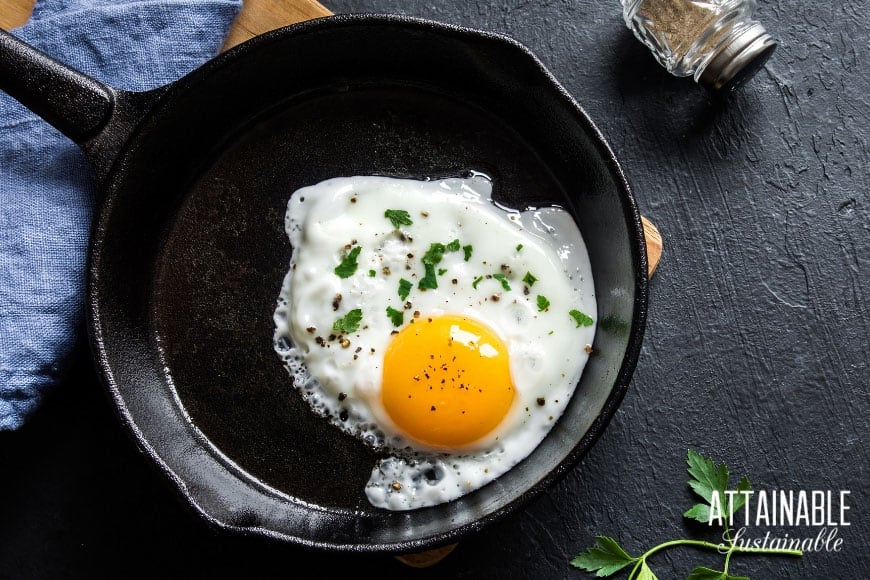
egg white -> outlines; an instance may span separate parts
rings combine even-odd
[[[374,466],[365,492],[372,505],[393,510],[414,509],[453,500],[493,480],[531,453],[565,409],[589,356],[583,346],[592,343],[596,325],[581,326],[568,312],[575,309],[598,319],[591,270],[583,238],[570,214],[555,206],[519,212],[499,207],[491,201],[492,181],[481,173],[465,177],[423,180],[370,176],[334,178],[295,191],[290,199],[284,225],[294,250],[275,311],[275,347],[311,408],[338,427],[388,455]],[[511,412],[493,432],[465,449],[451,450],[427,448],[403,436],[379,402],[383,357],[396,328],[385,312],[387,306],[403,311],[406,326],[417,312],[424,316],[455,314],[471,317],[490,326],[508,347],[511,374],[517,394]],[[456,240],[472,249],[468,261],[464,251],[445,252],[439,267],[438,288],[421,291],[417,286],[425,271],[420,259],[432,243]],[[332,331],[335,320],[358,308],[363,316],[357,331],[345,334]],[[360,246],[356,272],[344,279],[333,271],[354,246]],[[395,227],[383,214],[387,208],[406,210],[414,224]],[[413,287],[405,302],[396,294],[400,277],[412,282]],[[539,309],[537,295],[545,296],[550,304],[544,312]],[[503,274],[511,290],[506,290],[493,274]],[[522,280],[528,272],[537,279],[531,286]]]

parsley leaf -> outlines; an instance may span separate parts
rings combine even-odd
[[[545,311],[550,305],[550,301],[546,297],[542,295],[538,295],[536,300],[539,313]]]
[[[375,277],[376,275],[376,271],[372,269],[370,269],[368,273],[369,277]]]
[[[403,225],[412,225],[413,223],[408,212],[404,210],[387,209],[383,216],[390,220],[394,228],[398,229]]]
[[[731,503],[725,493],[728,488],[730,474],[724,462],[716,465],[712,459],[706,458],[692,450],[688,450],[687,457],[688,471],[692,478],[688,483],[696,494],[707,502],[703,504],[697,504],[684,513],[684,517],[708,524],[711,520],[711,506],[714,494],[718,494],[717,501],[720,508],[719,513],[726,520],[737,510],[744,505],[747,497],[743,494],[735,494]],[[738,483],[737,491],[749,491],[751,487],[748,479],[745,475]]]
[[[418,284],[418,288],[423,289],[436,289],[438,286],[434,265],[430,264],[425,264],[425,276],[421,278]]]
[[[435,243],[431,243],[429,249],[427,250],[422,258],[422,263],[426,266],[433,266],[438,264],[442,260],[446,247],[443,243],[436,242]]]
[[[705,458],[700,454],[692,450],[688,450],[687,456],[688,472],[693,478],[689,483],[690,486],[697,494],[710,503],[713,492],[724,492],[728,484],[729,472],[724,462],[716,466],[712,459]]]
[[[687,580],[749,580],[749,577],[739,576],[732,576],[724,572],[714,570],[704,567],[696,567],[687,578]]]
[[[710,521],[710,510],[713,494],[719,494],[718,501],[724,513],[725,499],[724,493],[728,486],[729,474],[728,470],[724,463],[715,465],[713,460],[705,458],[693,450],[689,450],[687,457],[688,471],[692,478],[688,483],[696,494],[706,501],[706,504],[697,504],[685,513],[684,517],[700,521],[705,524]]]
[[[472,254],[473,246],[471,245],[466,245],[462,247],[462,249],[464,253],[464,261],[468,262]]]
[[[524,246],[524,245],[520,243],[516,246],[516,250],[517,252],[521,251]]]
[[[472,287],[475,289],[477,289],[479,283],[483,280],[483,276],[481,275],[474,279],[474,280],[472,283]]]
[[[333,325],[332,330],[337,333],[342,334],[352,333],[358,330],[362,317],[362,310],[357,308],[350,311],[343,317],[336,320]]]
[[[527,272],[523,278],[522,280],[527,286],[531,287],[539,280],[529,272]]]
[[[412,283],[403,278],[399,280],[398,295],[403,302],[408,296],[412,288]]]
[[[658,580],[657,576],[655,575],[645,561],[642,564],[638,575],[636,576],[637,580]]]
[[[710,521],[710,506],[707,504],[696,504],[682,515],[686,518],[695,520],[701,522],[706,523]]]
[[[425,275],[418,284],[419,289],[434,289],[438,287],[436,272],[434,266],[441,262],[445,251],[450,251],[452,252],[460,250],[460,241],[456,239],[446,245],[438,242],[432,243],[421,259],[425,269]],[[448,270],[444,269],[439,269],[437,274],[442,275]]]
[[[356,272],[358,266],[357,259],[361,251],[361,246],[354,246],[348,254],[344,258],[339,265],[334,268],[334,273],[341,278],[348,278]]]
[[[584,313],[576,309],[572,309],[569,314],[575,321],[578,328],[582,326],[590,326],[594,323],[593,319]]]
[[[733,501],[729,508],[729,514],[733,514],[745,504],[747,497],[745,494],[738,494],[733,496]],[[737,487],[737,492],[747,491],[751,491],[751,486],[748,477],[744,475],[739,481]]]
[[[597,577],[606,577],[637,561],[622,549],[614,539],[606,536],[597,536],[596,544],[585,552],[572,559],[570,563],[575,567],[591,572],[596,572]]]
[[[404,312],[403,310],[397,310],[389,306],[386,309],[386,313],[395,327],[399,327],[403,324]]]
[[[511,288],[504,274],[497,273],[493,275],[493,279],[494,278],[500,282],[502,287],[506,291],[510,291]]]

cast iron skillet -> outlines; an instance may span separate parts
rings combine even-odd
[[[146,94],[118,91],[50,59],[5,33],[0,34],[0,86],[78,143],[91,160],[102,196],[90,243],[87,290],[87,325],[96,366],[121,420],[139,446],[197,512],[219,527],[323,549],[401,554],[435,548],[480,530],[524,505],[571,469],[600,435],[623,398],[641,346],[647,306],[647,260],[639,212],[616,158],[588,116],[526,48],[505,36],[417,19],[385,15],[340,15],[307,22],[262,35],[218,57],[176,82]],[[572,211],[589,248],[599,309],[594,351],[566,413],[531,456],[492,484],[449,504],[411,512],[392,512],[371,508],[362,492],[376,457],[372,452],[312,415],[296,394],[272,346],[272,315],[291,252],[282,224],[287,200],[293,190],[331,177],[364,174],[433,177],[459,174],[479,170],[493,177],[495,199],[518,209],[555,203]]]

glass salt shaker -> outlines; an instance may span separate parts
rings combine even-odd
[[[752,18],[757,5],[755,0],[621,0],[625,22],[637,38],[649,48],[659,63],[675,76],[693,76],[695,81],[714,93],[729,92],[747,80],[761,68],[776,48],[776,43],[761,24]]]

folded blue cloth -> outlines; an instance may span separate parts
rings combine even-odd
[[[61,380],[70,355],[83,334],[84,270],[94,202],[91,167],[81,151],[67,138],[4,93],[0,92],[0,431],[16,429],[24,423],[50,389]],[[241,6],[241,0],[39,0],[29,22],[12,33],[59,60],[111,86],[131,90],[146,90],[174,81],[218,53],[228,31]]]

